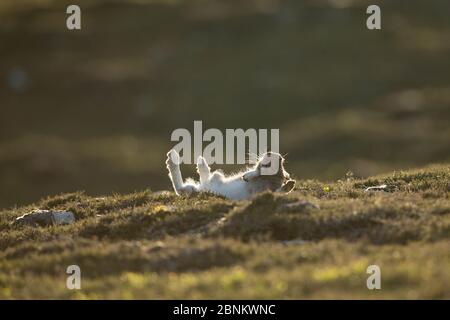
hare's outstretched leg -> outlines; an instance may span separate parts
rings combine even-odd
[[[166,165],[169,172],[169,176],[172,182],[175,191],[178,195],[186,193],[189,194],[198,190],[195,185],[185,184],[184,185],[181,173],[179,163],[180,165],[180,159],[178,153],[172,149],[167,155]]]
[[[205,159],[201,156],[199,156],[197,160],[197,171],[199,175],[200,179],[200,184],[204,184],[205,183],[209,180],[211,172],[210,173],[210,168],[207,163]]]

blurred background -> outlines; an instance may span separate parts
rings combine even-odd
[[[366,7],[376,2],[361,0],[249,0],[245,1],[179,0],[0,0],[0,208],[32,202],[44,196],[85,189],[91,195],[127,192],[148,188],[155,190],[171,188],[164,163],[166,153],[175,143],[170,142],[170,135],[175,128],[193,129],[193,120],[203,120],[203,128],[280,128],[281,153],[288,153],[287,169],[297,178],[340,179],[349,171],[361,177],[384,172],[450,160],[450,2],[446,0],[379,1],[382,11],[382,31],[369,31],[366,27]],[[66,27],[66,6],[77,3],[82,9],[82,31],[69,31]],[[194,168],[185,168],[187,175]]]

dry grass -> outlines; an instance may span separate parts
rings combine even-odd
[[[172,193],[155,193],[148,191],[132,194],[94,198],[82,193],[65,194],[42,200],[37,204],[0,212],[0,298],[295,298],[449,298],[450,274],[450,166],[442,165],[361,180],[351,178],[327,184],[317,181],[300,181],[295,192],[288,195],[262,194],[250,201],[235,202],[208,195],[177,197]],[[72,210],[78,219],[71,226],[37,227],[19,227],[10,225],[11,220],[34,208]],[[82,291],[71,291],[65,288],[66,266],[78,264],[82,271]],[[371,291],[366,288],[366,267],[372,264],[380,265],[382,273],[382,291]],[[365,187],[386,183],[390,192],[364,192]],[[318,206],[287,206],[299,200],[306,200]]]

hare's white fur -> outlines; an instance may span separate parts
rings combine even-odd
[[[263,155],[253,168],[248,169],[247,171],[232,175],[226,177],[221,171],[215,171],[211,173],[210,167],[204,158],[200,156],[197,161],[197,171],[199,175],[199,183],[189,178],[184,183],[181,173],[179,164],[180,160],[178,153],[172,149],[167,155],[167,160],[166,162],[172,184],[175,191],[178,195],[185,194],[190,194],[196,192],[209,192],[220,195],[233,200],[247,199],[256,193],[268,190],[282,192],[289,192],[295,187],[295,181],[290,179],[289,174],[283,169],[284,158],[277,153],[270,152]],[[280,162],[276,173],[272,175],[265,175],[261,174],[262,168],[266,166],[268,162],[274,159]]]

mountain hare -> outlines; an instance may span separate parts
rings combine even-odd
[[[257,193],[268,190],[275,192],[283,192],[287,193],[293,190],[296,181],[291,179],[289,175],[284,169],[284,159],[280,154],[273,152],[268,152],[262,155],[254,166],[246,171],[232,175],[226,176],[220,171],[215,171],[211,173],[210,168],[204,158],[200,156],[197,161],[197,169],[200,179],[199,183],[190,178],[184,183],[179,166],[180,160],[178,153],[172,149],[167,155],[167,160],[166,162],[170,178],[175,191],[178,195],[199,192],[210,192],[234,200],[247,199]]]

